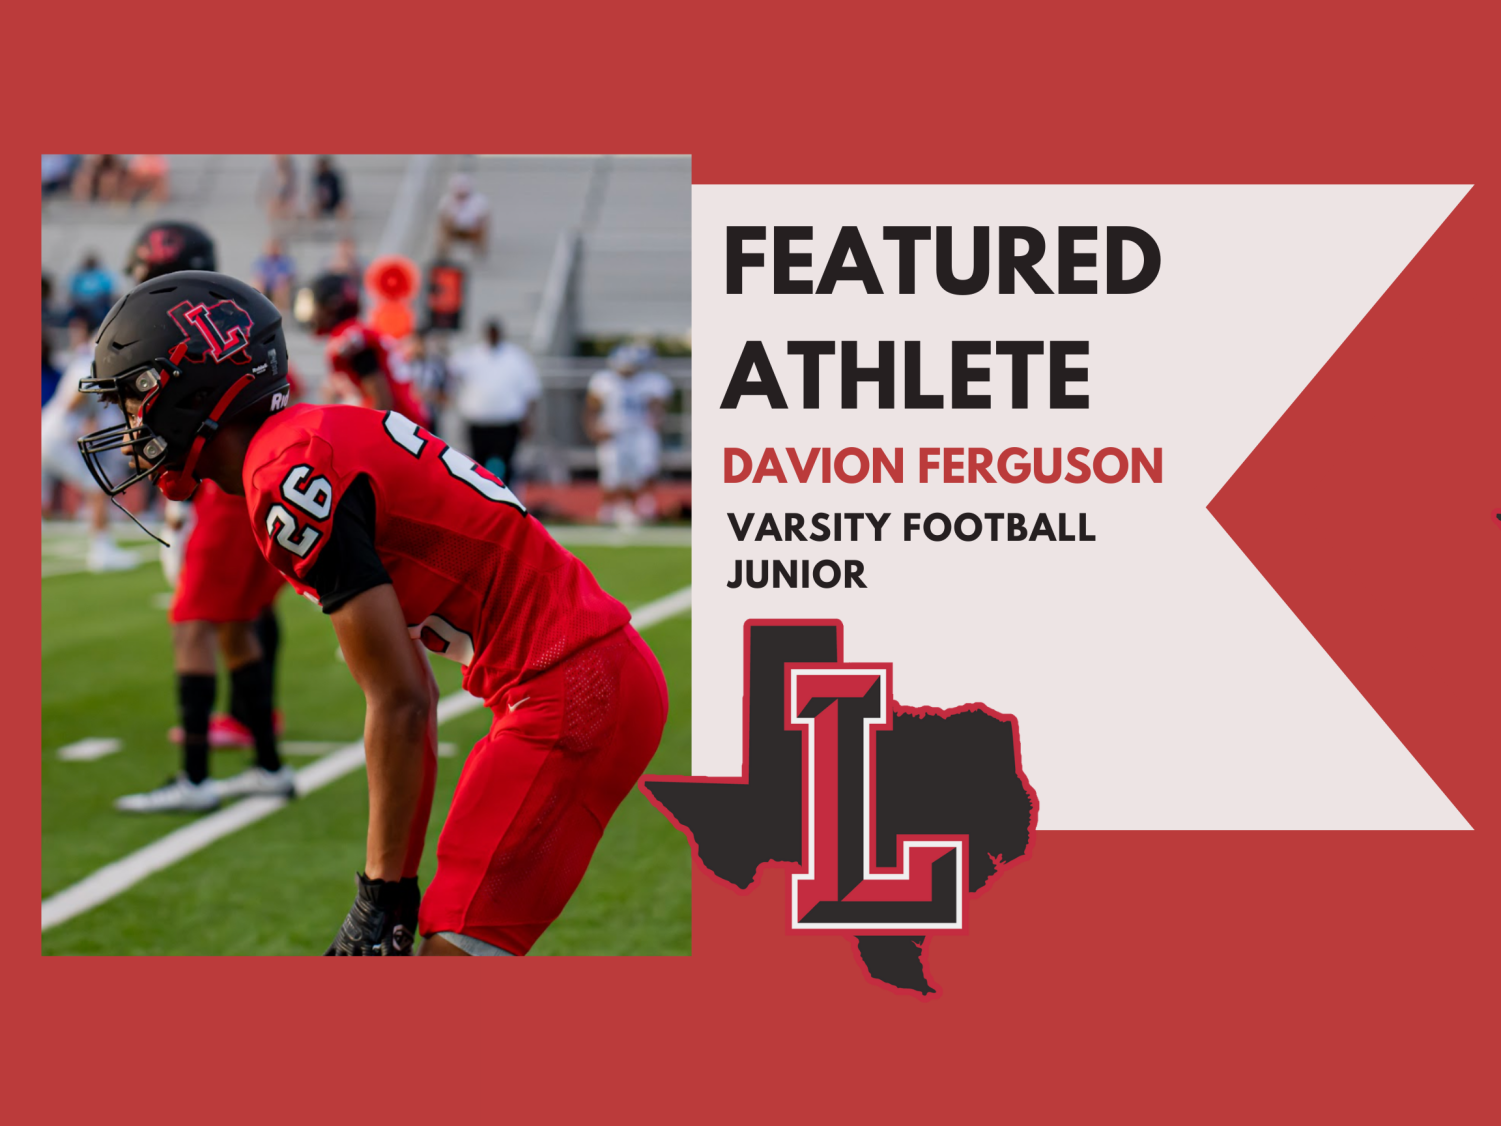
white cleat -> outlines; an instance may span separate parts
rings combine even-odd
[[[101,543],[91,545],[87,558],[87,567],[90,572],[97,573],[115,572],[133,569],[141,562],[135,553],[122,549],[111,543]]]
[[[156,789],[142,793],[129,795],[117,799],[114,804],[117,810],[134,813],[207,812],[218,808],[220,801],[219,789],[213,779],[206,779],[200,783],[193,783],[184,775],[179,775]]]
[[[295,772],[288,766],[284,765],[276,771],[269,771],[257,766],[217,782],[216,786],[221,797],[268,796],[291,798],[296,796]]]

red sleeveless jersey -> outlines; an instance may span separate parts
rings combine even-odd
[[[464,688],[495,706],[507,688],[551,667],[630,622],[627,608],[603,591],[586,567],[563,548],[498,479],[400,414],[344,405],[295,405],[269,418],[251,440],[243,472],[246,495],[259,548],[302,594],[317,599],[305,579],[329,538],[340,499],[361,475],[367,477],[375,499],[374,547],[390,578],[413,637],[465,666]]]
[[[405,362],[396,340],[352,318],[335,328],[330,335],[326,350],[331,372],[360,390],[366,406],[372,405],[361,387],[360,377],[352,365],[353,357],[369,348],[375,355],[381,371],[390,385],[394,409],[420,425],[426,426],[430,420],[426,409],[411,382]]]

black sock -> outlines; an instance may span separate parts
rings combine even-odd
[[[279,623],[272,607],[268,606],[252,626],[261,646],[271,685],[272,705],[274,711],[275,688],[274,684],[276,655],[279,647]],[[248,705],[232,678],[231,691],[230,714],[244,726],[250,727]]]
[[[268,671],[273,708],[275,699],[275,670],[280,638],[279,621],[274,611],[274,606],[267,606],[255,623],[255,630],[263,651],[263,655]]]
[[[272,718],[269,669],[264,661],[254,661],[233,670],[230,674],[234,693],[244,704],[246,714],[243,721],[250,730],[254,739],[257,766],[273,771],[280,769],[281,763],[277,748]]]
[[[192,782],[199,783],[208,777],[208,735],[209,721],[216,693],[216,679],[214,675],[178,674],[178,698],[183,731],[183,759],[185,773]]]

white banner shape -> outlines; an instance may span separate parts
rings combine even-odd
[[[1018,716],[1023,764],[1039,795],[1043,829],[1467,828],[1463,818],[1204,508],[1467,191],[1455,186],[733,187],[694,187],[694,774],[737,775],[741,760],[742,623],[749,618],[842,618],[846,661],[893,661],[895,699],[907,706],[950,707],[977,700]],[[1141,294],[998,294],[995,226],[1032,226],[1048,237],[1039,275],[1056,289],[1059,226],[1098,226],[1100,239],[1077,247],[1099,257],[1077,276],[1103,280],[1107,225],[1146,229],[1162,249],[1161,275]],[[942,464],[920,483],[919,449],[1033,448],[1162,449],[1162,483],[943,483]],[[953,410],[949,343],[955,340],[1089,341],[1088,354],[1068,359],[1089,374],[1066,391],[1090,395],[1088,410],[1049,410],[1048,356],[1032,357],[1028,409],[1012,409],[1009,356],[972,357],[991,377],[968,390],[993,396],[990,410]],[[774,226],[812,226],[813,239],[789,245],[812,259],[789,276],[818,283],[841,227],[857,225],[885,292],[842,280],[829,295],[774,295]],[[1082,512],[1094,541],[1000,540],[902,539],[906,513],[993,513],[1067,515],[1074,535]],[[858,409],[840,409],[840,355],[822,357],[819,409],[803,409],[803,359],[786,351],[792,340],[857,341],[860,366],[875,366],[879,340],[895,341],[896,408],[877,410],[875,384],[860,384]],[[882,239],[885,226],[953,227],[955,275],[970,272],[972,227],[991,227],[991,282],[972,296],[949,295],[935,281],[936,238],[915,243],[915,294],[898,293],[898,243]],[[787,449],[903,450],[903,483],[797,481]],[[743,560],[860,560],[866,588],[729,588]],[[767,512],[783,524],[786,513],[891,513],[878,544],[863,520],[857,541],[789,542],[754,538]],[[720,409],[745,341],[763,341],[789,406],[774,411],[762,396]],[[789,482],[725,482],[724,449],[774,449]],[[726,293],[726,227],[766,226],[767,238],[744,245],[766,262],[744,270],[744,293]],[[922,392],[945,395],[943,410],[903,409],[903,341],[921,341]],[[755,514],[743,542],[726,514]]]

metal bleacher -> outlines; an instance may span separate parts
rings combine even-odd
[[[593,468],[593,453],[578,424],[584,386],[601,361],[572,355],[577,338],[638,335],[687,339],[690,327],[690,170],[688,157],[426,156],[345,155],[334,158],[344,177],[351,213],[347,220],[279,224],[278,231],[304,282],[322,270],[339,237],[353,237],[364,261],[379,253],[402,253],[425,265],[435,250],[437,205],[453,172],[466,171],[492,204],[489,254],[481,261],[462,245],[452,256],[467,270],[465,326],[446,343],[451,352],[477,339],[485,319],[500,316],[510,337],[536,353],[546,392],[536,431],[518,455],[527,470],[558,480]],[[220,269],[245,277],[272,231],[261,197],[270,156],[172,155],[170,201],[155,208],[49,200],[42,214],[42,266],[62,290],[84,253],[94,250],[108,268],[119,269],[135,232],[150,219],[183,219],[204,225],[218,242]],[[688,463],[691,363],[665,359],[660,367],[679,390],[664,430],[664,468],[685,471]],[[316,388],[325,368],[321,347],[312,336],[289,323],[288,340],[292,359]],[[304,200],[315,157],[294,157]],[[445,433],[462,438],[451,419]]]
[[[61,286],[87,250],[97,252],[106,268],[121,270],[135,233],[153,219],[181,219],[202,225],[216,240],[220,270],[246,278],[272,231],[258,193],[271,158],[263,155],[170,155],[171,200],[158,206],[129,206],[56,200],[47,203],[42,214],[42,266]],[[331,254],[335,240],[347,233],[367,257],[378,243],[410,159],[404,156],[338,156],[353,210],[348,222],[300,222],[280,232],[302,278],[312,278]],[[321,348],[312,337],[293,328],[287,333],[292,362],[316,384],[321,381],[324,364]],[[313,156],[294,157],[304,194],[312,170]]]

